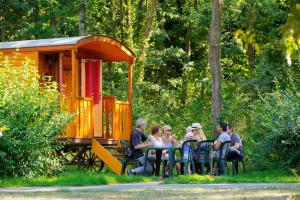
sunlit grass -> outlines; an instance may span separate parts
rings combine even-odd
[[[112,173],[104,173],[88,172],[76,170],[77,171],[69,171],[56,176],[48,177],[50,176],[44,176],[33,178],[8,178],[0,179],[0,187],[11,187],[34,186],[74,186],[95,185],[104,185],[122,183],[146,182],[158,180],[158,178],[154,177],[132,176],[116,175]]]
[[[148,182],[158,181],[162,181],[167,184],[178,183],[178,184],[189,183],[250,183],[300,183],[300,178],[294,175],[290,172],[278,170],[266,171],[250,171],[246,173],[241,172],[237,175],[233,176],[229,175],[216,177],[208,175],[201,175],[179,176],[172,178],[163,179],[156,177],[131,176],[119,175],[114,174],[108,171],[99,173],[82,171],[75,168],[70,168],[65,172],[55,176],[44,176],[32,178],[4,178],[0,179],[0,187],[9,187],[44,186],[76,186],[99,185],[104,185],[125,183]]]
[[[171,179],[167,179],[163,182],[168,183],[275,183],[300,183],[300,179],[292,174],[286,171],[274,170],[270,171],[251,171],[246,173],[242,173],[242,172],[237,175],[233,176],[229,175],[221,176],[214,177],[214,176],[207,175],[203,176],[199,175],[181,176],[176,177]]]

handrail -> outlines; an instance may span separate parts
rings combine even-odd
[[[93,100],[92,98],[78,97],[64,97],[62,101],[67,105],[67,111],[75,114],[75,118],[73,120],[67,127],[64,132],[64,136],[66,137],[75,138],[92,138],[94,133],[93,130],[94,119],[93,106],[94,108]]]
[[[130,113],[129,112],[129,103],[124,101],[117,101],[115,96],[104,96],[103,99],[103,116],[103,126],[104,130],[103,131],[105,138],[111,138],[119,140],[128,139],[129,139],[130,130],[130,124],[129,117]]]
[[[131,123],[130,119],[129,103],[124,101],[117,101],[116,97],[110,96],[104,96],[102,99],[102,113],[95,113],[97,115],[102,114],[102,134],[99,135],[106,139],[129,140]],[[75,138],[94,138],[94,103],[92,98],[78,97],[66,97],[62,100],[66,106],[67,105],[66,111],[70,112],[75,114],[75,118],[66,128],[64,132],[64,137]]]

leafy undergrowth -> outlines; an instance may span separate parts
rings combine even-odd
[[[201,175],[179,176],[165,180],[164,183],[169,184],[173,184],[177,183],[182,184],[187,183],[191,183],[195,184],[200,183],[300,183],[300,181],[299,177],[294,176],[293,174],[285,171],[275,170],[271,170],[273,171],[250,171],[246,173],[242,173],[242,172],[237,175],[233,176],[229,175],[221,176],[214,177],[214,176],[207,175],[201,176]]]

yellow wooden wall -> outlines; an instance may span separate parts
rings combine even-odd
[[[39,51],[25,52],[1,52],[1,48],[0,50],[0,62],[4,61],[7,58],[11,64],[15,66],[19,66],[23,63],[27,61],[29,61],[37,65],[38,66],[39,59],[38,52]]]

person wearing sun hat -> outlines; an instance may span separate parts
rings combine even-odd
[[[192,131],[194,133],[194,137],[198,142],[202,142],[200,141],[206,140],[206,137],[202,129],[202,127],[200,123],[193,123],[191,127]]]

